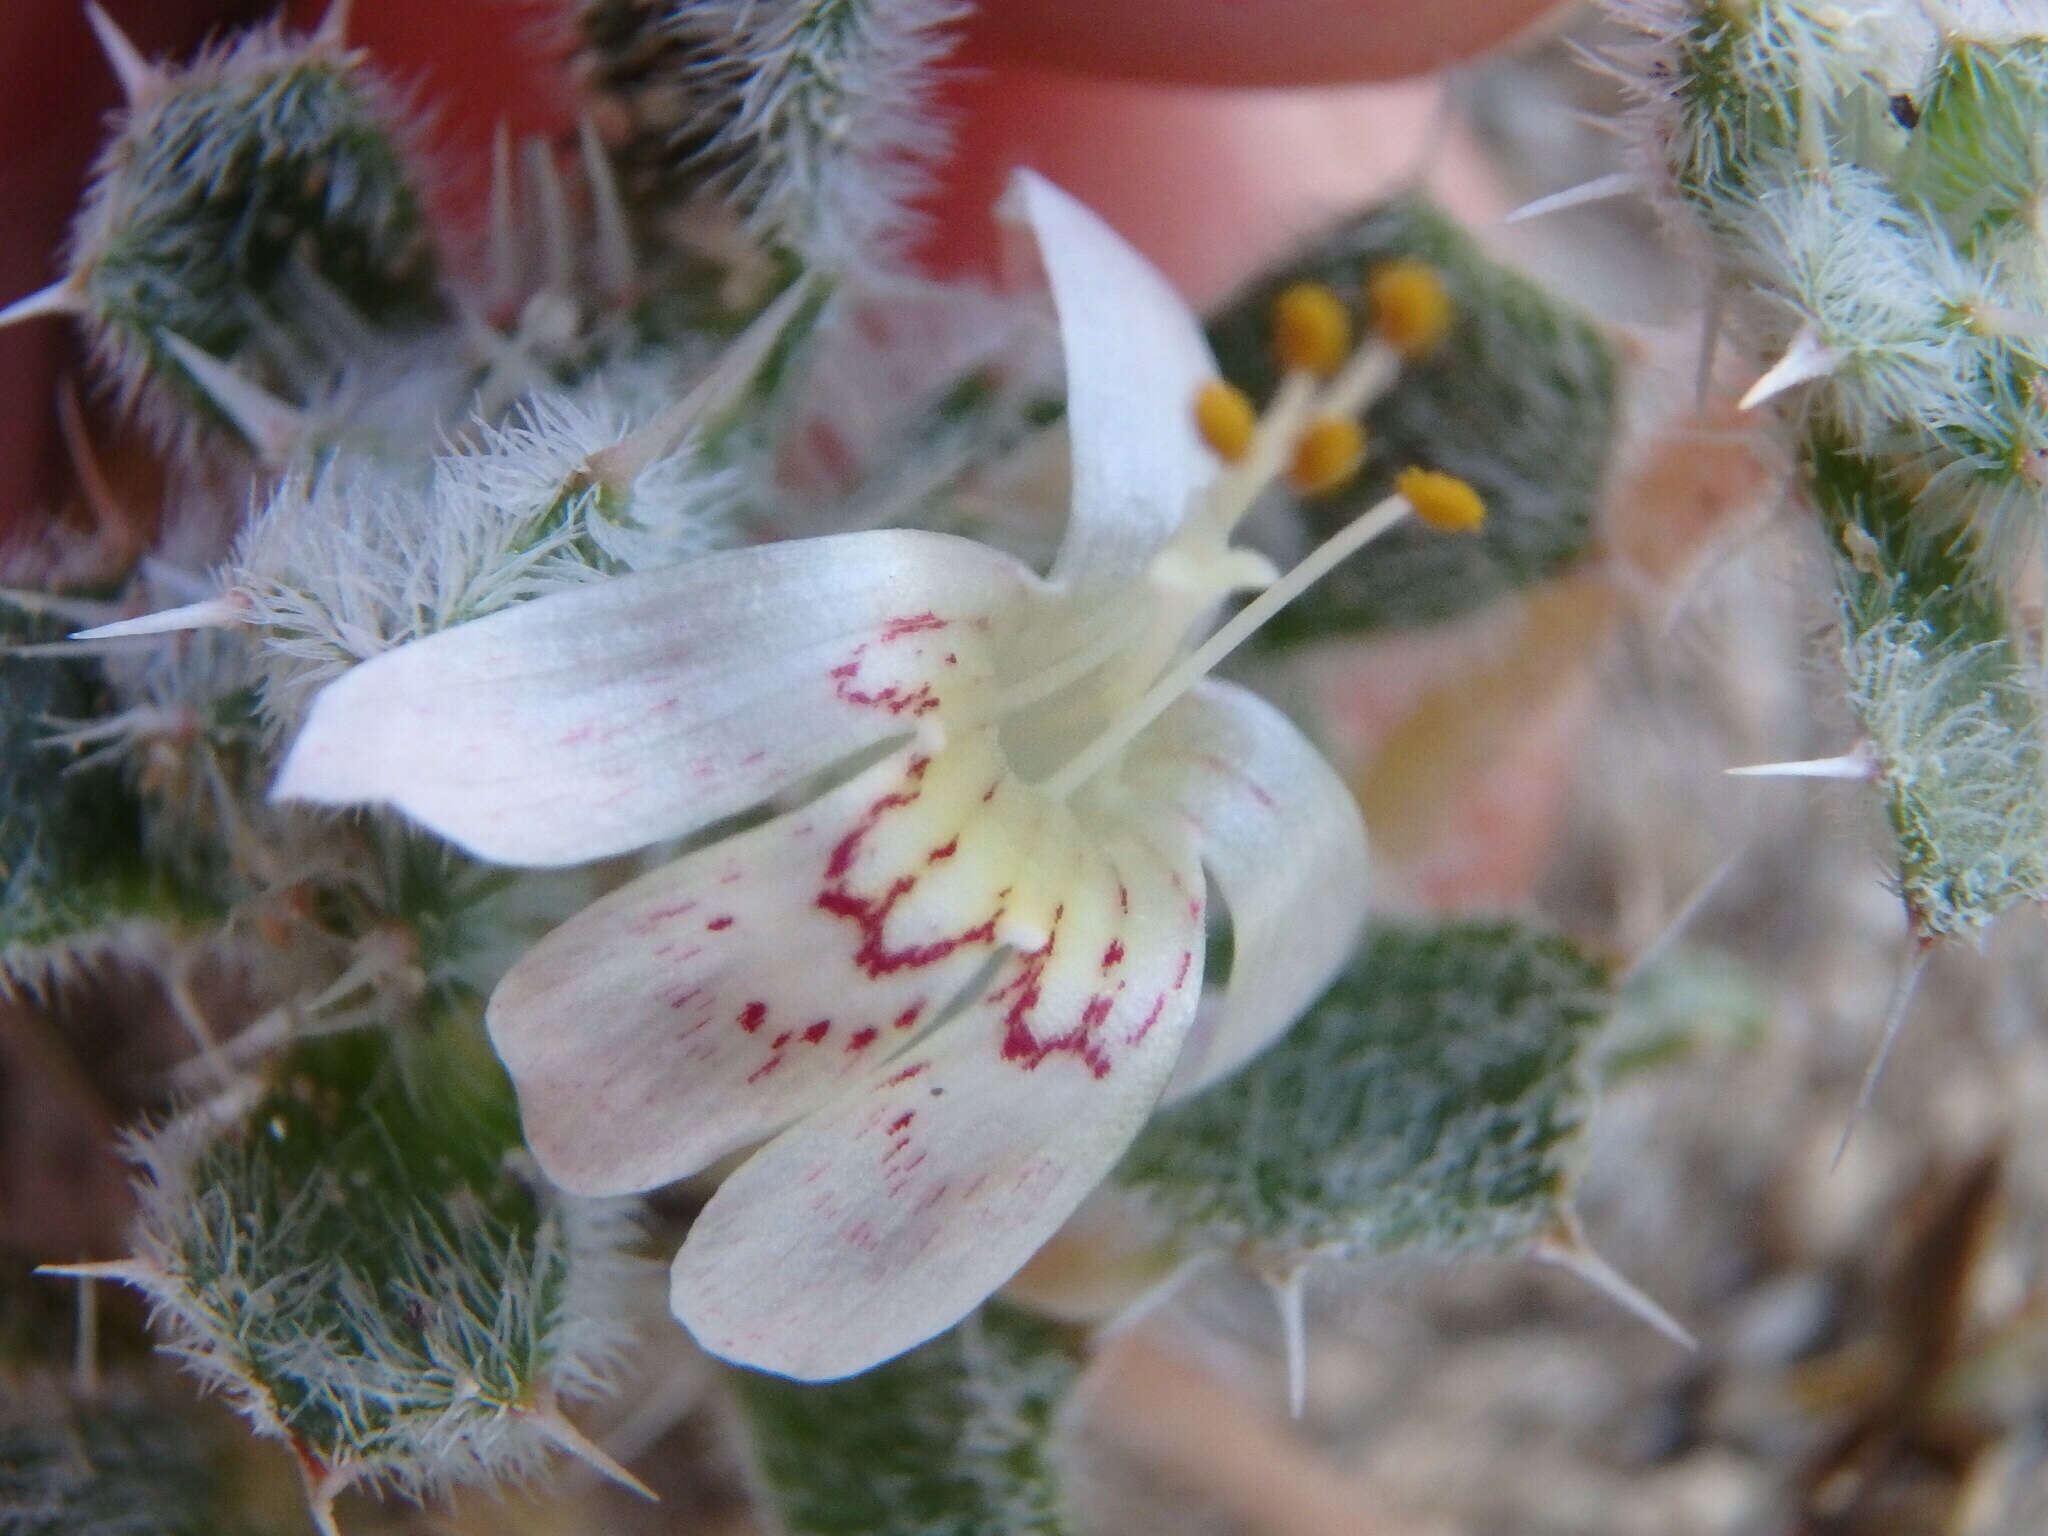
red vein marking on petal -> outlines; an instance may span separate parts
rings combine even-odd
[[[930,1068],[930,1062],[918,1062],[907,1067],[885,1080],[884,1086],[895,1086],[919,1076]]]
[[[794,1036],[795,1031],[785,1031],[776,1036],[771,1042],[770,1048],[773,1052],[782,1050]]]
[[[1106,998],[1099,1016],[1092,1016],[1092,1003],[1073,1027],[1043,1036],[1033,1026],[1042,995],[1042,977],[1056,949],[1059,926],[1064,914],[1064,905],[1055,908],[1048,941],[1042,949],[1030,955],[1018,957],[1016,977],[987,996],[990,1002],[1009,1000],[1000,1049],[1002,1059],[1032,1071],[1054,1054],[1074,1054],[1099,1079],[1107,1075],[1112,1064],[1096,1035],[1110,1011]]]
[[[958,850],[959,838],[957,834],[949,841],[935,849],[927,856],[927,863],[937,863],[955,856]]]
[[[1162,993],[1155,1001],[1146,1017],[1127,1037],[1128,1044],[1135,1045],[1143,1041],[1160,1018],[1167,998]]]
[[[958,666],[957,654],[953,652],[947,652],[944,657],[945,664],[949,666]]]
[[[920,1001],[905,1008],[892,1022],[892,1027],[897,1030],[903,1030],[912,1027],[922,1012],[924,1004]]]
[[[1106,973],[1112,970],[1124,960],[1126,952],[1120,939],[1112,939],[1104,951],[1101,962],[1101,970]]]
[[[829,1020],[820,1020],[806,1027],[802,1033],[802,1037],[805,1042],[811,1044],[817,1044],[824,1040],[829,1032],[831,1026]]]
[[[734,918],[730,915],[722,915],[707,922],[705,926],[708,931],[722,931],[733,926]]]
[[[1001,786],[1001,780],[999,779],[990,784],[981,797],[981,802],[986,803],[992,801]]]
[[[839,880],[847,873],[863,842],[887,812],[914,804],[921,793],[921,788],[893,791],[878,798],[863,815],[859,823],[841,839],[830,857],[826,871],[826,879]],[[930,763],[929,755],[911,758],[905,768],[905,779],[919,786]]]
[[[693,1000],[702,995],[705,989],[700,985],[670,995],[665,999],[669,1008],[673,1010],[680,1010]]]
[[[864,1027],[856,1032],[850,1037],[846,1049],[851,1052],[858,1052],[873,1044],[879,1033],[874,1027]]]
[[[861,674],[866,643],[855,647],[848,660],[830,669],[829,674],[834,680],[834,695],[845,703],[884,710],[887,714],[920,717],[940,707],[940,700],[927,680],[906,691],[899,683],[889,683],[872,690],[864,690],[855,685]]]
[[[898,1135],[915,1120],[915,1111],[905,1111],[889,1123],[885,1128],[885,1134],[892,1136]]]
[[[686,914],[698,905],[694,900],[685,900],[681,902],[652,909],[629,922],[626,926],[627,933],[638,936],[649,933],[667,921]]]
[[[997,919],[993,916],[954,935],[919,944],[892,949],[886,946],[883,928],[890,911],[916,884],[913,877],[899,877],[884,893],[880,901],[852,894],[840,886],[820,893],[815,903],[820,909],[858,923],[863,937],[853,959],[869,977],[877,977],[904,970],[926,967],[947,958],[963,947],[993,944]]]
[[[1276,802],[1272,795],[1259,783],[1244,774],[1241,766],[1220,755],[1211,753],[1195,754],[1194,760],[1207,766],[1225,777],[1233,779],[1257,802],[1268,809],[1276,808]]]
[[[845,881],[867,839],[890,812],[913,805],[922,795],[922,780],[931,759],[919,755],[908,762],[904,775],[913,787],[893,790],[878,797],[837,845],[828,859],[824,878],[834,883],[820,891],[813,902],[819,909],[856,923],[861,935],[853,959],[870,978],[942,962],[963,947],[994,944],[998,911],[954,934],[923,943],[890,948],[884,928],[896,904],[916,887],[917,875],[898,875],[878,896],[852,891]]]
[[[1191,968],[1192,958],[1192,952],[1184,950],[1181,956],[1178,971],[1171,990],[1179,991],[1185,985]]]
[[[769,1074],[780,1065],[784,1059],[781,1055],[772,1055],[763,1064],[748,1076],[747,1082],[751,1084],[760,1080]]]
[[[759,1030],[767,1015],[767,1005],[759,1000],[747,1002],[738,1018],[739,1027],[745,1032],[754,1033]]]
[[[887,621],[879,639],[885,644],[914,634],[932,632],[945,629],[949,622],[927,611],[913,616],[893,618]]]
[[[558,738],[558,746],[569,747],[580,745],[592,739],[597,731],[595,725],[587,723],[569,730]]]
[[[1127,886],[1120,881],[1118,887],[1118,900],[1121,913],[1128,915],[1130,909],[1129,896]]]

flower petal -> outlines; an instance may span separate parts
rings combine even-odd
[[[1033,857],[1047,803],[1007,776],[992,730],[981,730],[931,756],[907,747],[800,810],[675,861],[586,908],[529,951],[496,988],[487,1015],[493,1043],[519,1090],[526,1138],[554,1182],[581,1194],[623,1193],[667,1182],[776,1131],[894,1052],[935,1019],[997,947],[997,931]]]
[[[951,1326],[1021,1267],[1104,1176],[1141,1125],[1171,1072],[1199,990],[1202,959],[1201,873],[1185,840],[1141,840],[1126,829],[1087,828],[1059,812],[1040,842],[1042,868],[1062,867],[1048,945],[1035,954],[1011,953],[974,1002],[921,1043],[780,1135],[731,1175],[699,1217],[672,1270],[671,1307],[708,1350],[742,1363],[803,1379],[831,1379],[859,1372]]]
[[[1172,1097],[1190,1093],[1232,1071],[1270,1044],[1327,986],[1358,942],[1367,913],[1368,859],[1365,830],[1355,799],[1340,777],[1285,715],[1243,688],[1210,680],[1189,691],[1135,742],[1124,768],[1129,787],[1179,811],[1197,826],[1201,856],[1229,908],[1234,943],[1227,996],[1205,1041],[1191,1045],[1170,1089]]]
[[[787,786],[889,737],[910,734],[949,692],[986,681],[986,670],[967,666],[969,629],[1036,591],[1036,579],[1015,561],[964,539],[890,529],[718,553],[672,570],[625,577],[539,599],[398,648],[350,670],[320,694],[273,787],[273,797],[339,804],[386,802],[480,857],[505,864],[558,865],[605,857],[685,832],[755,805]]]
[[[1009,192],[1035,236],[1059,317],[1067,384],[1066,422],[1072,446],[1073,486],[1069,525],[1051,574],[1056,582],[1089,586],[1117,584],[1140,574],[1184,517],[1192,500],[1217,473],[1217,463],[1196,432],[1193,405],[1199,388],[1219,369],[1187,304],[1149,263],[1086,207],[1030,171],[1018,171]]]

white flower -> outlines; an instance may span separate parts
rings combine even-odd
[[[1227,543],[1232,523],[1275,465],[1265,449],[1223,472],[1196,432],[1191,404],[1216,368],[1193,318],[1158,275],[1091,214],[1044,181],[1022,176],[1015,193],[1046,267],[1066,350],[1073,477],[1071,526],[1048,578],[1004,554],[948,535],[894,529],[784,542],[562,592],[401,647],[353,669],[321,693],[277,783],[278,796],[331,803],[387,802],[486,860],[540,866],[599,859],[708,827],[836,770],[842,780],[798,809],[707,844],[595,903],[527,953],[492,996],[488,1027],[520,1093],[528,1140],[551,1178],[579,1193],[642,1191],[768,1139],[722,1183],[673,1267],[673,1309],[709,1350],[738,1361],[814,1380],[858,1372],[952,1325],[1018,1269],[1108,1171],[1167,1087],[1194,1088],[1250,1058],[1322,989],[1358,937],[1365,906],[1366,843],[1352,796],[1290,722],[1246,691],[1201,677],[1228,636],[1190,656],[1189,636],[1229,590],[1271,582],[1267,562]],[[1227,905],[1235,942],[1228,993],[1189,1061],[1209,913],[1204,868]],[[1361,521],[1382,527],[1409,508],[1397,498]]]

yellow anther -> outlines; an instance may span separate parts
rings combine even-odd
[[[1193,403],[1197,429],[1204,442],[1225,462],[1238,462],[1248,452],[1257,428],[1257,414],[1245,392],[1222,380],[1212,379],[1201,386]]]
[[[1273,305],[1273,342],[1278,359],[1285,368],[1305,371],[1319,377],[1328,377],[1342,365],[1351,347],[1351,320],[1345,304],[1335,291],[1324,284],[1304,282],[1293,284],[1280,293]]]
[[[1468,482],[1450,474],[1410,466],[1395,477],[1395,491],[1408,501],[1416,516],[1432,527],[1445,532],[1474,532],[1484,523],[1485,507],[1480,496]]]
[[[1296,441],[1287,478],[1294,489],[1305,495],[1321,495],[1338,490],[1354,476],[1365,457],[1365,433],[1358,423],[1348,418],[1324,417],[1310,422]]]
[[[1440,278],[1430,266],[1414,259],[1399,259],[1380,265],[1369,273],[1366,285],[1368,307],[1376,334],[1410,360],[1424,355],[1440,341],[1452,321],[1452,304]]]

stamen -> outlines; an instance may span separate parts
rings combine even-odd
[[[1405,496],[1396,494],[1381,501],[1332,536],[1157,680],[1119,719],[1097,736],[1039,786],[1048,794],[1063,799],[1095,776],[1174,701],[1289,602],[1343,560],[1400,522],[1413,508]]]
[[[1206,382],[1197,393],[1194,407],[1197,430],[1207,446],[1227,463],[1241,462],[1250,449],[1258,426],[1257,412],[1243,391],[1220,379]]]
[[[1263,415],[1259,418],[1242,458],[1230,462],[1212,484],[1199,509],[1191,513],[1175,539],[1202,545],[1224,541],[1263,491],[1286,467],[1293,442],[1315,407],[1317,388],[1312,376],[1299,370],[1286,373]]]
[[[1340,368],[1351,348],[1351,319],[1341,298],[1327,285],[1303,282],[1291,285],[1278,296],[1273,305],[1273,342],[1275,353],[1284,368],[1306,372],[1317,378],[1328,378]]]
[[[1322,413],[1340,416],[1360,416],[1382,397],[1397,379],[1402,363],[1402,356],[1394,347],[1375,339],[1359,350],[1316,400],[1316,409]]]
[[[1448,329],[1453,315],[1452,304],[1440,278],[1430,266],[1410,258],[1384,263],[1369,274],[1366,287],[1368,307],[1376,334],[1410,361],[1422,357],[1436,346]]]
[[[1365,459],[1365,433],[1356,421],[1346,417],[1324,416],[1311,422],[1296,441],[1288,473],[1289,484],[1299,493],[1309,496],[1324,496],[1344,486],[1355,476]]]
[[[1468,482],[1443,472],[1411,467],[1401,471],[1395,478],[1396,491],[1409,500],[1421,520],[1440,531],[1460,533],[1474,531],[1482,525],[1485,515],[1484,501]]]

